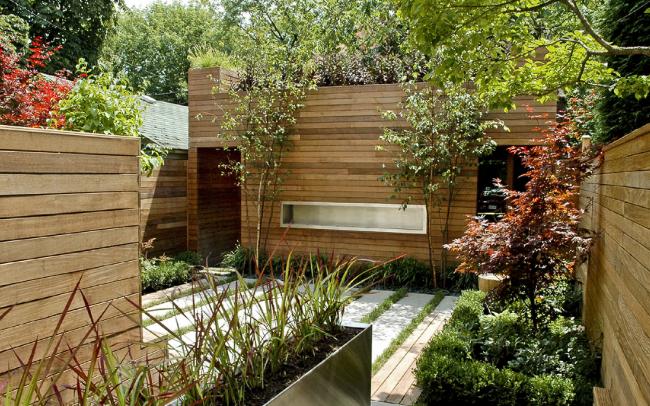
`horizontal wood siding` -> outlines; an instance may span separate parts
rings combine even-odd
[[[187,152],[179,151],[169,154],[166,158],[163,166],[153,171],[151,175],[141,175],[140,192],[141,210],[140,214],[141,226],[141,240],[145,242],[155,237],[153,249],[149,251],[149,255],[159,255],[163,254],[172,255],[187,250]]]
[[[407,126],[403,121],[389,122],[382,119],[382,111],[398,109],[405,92],[395,84],[355,86],[326,87],[310,92],[300,112],[292,139],[293,144],[282,165],[285,171],[281,200],[290,201],[346,202],[357,203],[401,203],[404,196],[392,197],[393,190],[380,181],[379,177],[392,167],[393,157],[390,151],[376,151],[383,129],[388,126],[398,128]],[[317,250],[377,259],[385,259],[405,253],[423,260],[428,258],[426,235],[305,229],[292,229],[285,235],[286,229],[280,227],[280,207],[278,203],[273,209],[268,248],[283,251],[313,252]],[[190,154],[189,168],[197,168],[193,162],[203,149],[230,146],[219,139],[219,123],[224,111],[233,107],[228,94],[213,92],[210,78],[219,75],[219,70],[196,70],[191,72],[189,85],[190,145],[196,155]],[[555,116],[555,103],[541,105],[530,98],[520,98],[517,103],[522,107],[506,114],[500,111],[491,112],[490,118],[502,118],[511,132],[495,132],[491,135],[500,145],[529,145],[536,134],[534,129]],[[464,171],[451,214],[450,238],[458,237],[463,231],[468,217],[476,212],[477,166],[470,166]],[[246,203],[246,197],[255,193],[243,193],[241,238],[244,244],[251,244],[255,234],[255,208],[252,202]],[[210,220],[197,215],[189,225],[190,238],[200,239],[200,224]],[[439,248],[442,244],[441,230],[442,216],[435,214],[433,241]],[[200,193],[200,185],[190,176],[189,194]],[[413,197],[412,204],[422,204],[422,196],[416,191],[409,191]],[[190,211],[198,214],[197,199],[189,199]],[[531,115],[547,115],[532,119]]]
[[[585,284],[584,303],[584,321],[590,338],[601,347],[603,353],[602,366],[603,383],[608,392],[614,405],[650,405],[650,124],[605,147],[603,163],[598,172],[584,183],[581,190],[581,206],[586,212],[583,222],[584,227],[595,232],[596,236],[589,261],[582,276]]]
[[[140,279],[138,263],[139,222],[139,142],[138,138],[90,135],[78,133],[0,126],[0,316],[0,360],[0,381],[9,377],[11,386],[15,387],[21,360],[27,360],[37,339],[39,343],[34,354],[34,362],[52,354],[45,354],[48,337],[53,333],[75,285],[79,283],[87,304],[79,293],[72,300],[57,335],[64,335],[70,347],[81,343],[91,323],[88,311],[96,318],[103,314],[99,326],[102,332],[114,342],[121,342],[121,348],[132,343],[139,343],[141,337],[138,311],[128,300],[138,303],[140,299]],[[81,364],[88,360],[89,350],[77,354]],[[135,353],[142,354],[139,344],[132,348]]]

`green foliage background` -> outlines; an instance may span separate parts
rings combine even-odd
[[[644,0],[609,0],[609,6],[601,23],[603,31],[609,40],[624,45],[650,45],[650,14],[646,13],[646,8],[650,8],[650,3]],[[618,138],[645,124],[650,123],[650,98],[638,99],[634,96],[630,96],[621,98],[609,92],[604,92],[602,99],[598,104],[599,124],[598,141],[608,142]],[[609,65],[623,75],[650,75],[650,58],[638,56],[630,57],[613,57],[606,59]]]
[[[52,73],[63,68],[73,72],[80,58],[84,58],[93,67],[97,61],[102,44],[113,24],[121,0],[0,0],[0,8],[7,13],[15,15],[26,21],[29,25],[29,38],[39,36],[54,46],[62,45],[62,49],[53,58],[52,63],[48,65],[47,72]]]
[[[133,9],[119,14],[114,32],[109,36],[101,51],[101,59],[109,65],[114,73],[122,73],[126,75],[135,89],[159,100],[183,104],[187,103],[187,72],[190,67],[188,57],[195,48],[208,47],[228,52],[235,41],[218,10],[208,4],[196,2],[186,6],[178,2],[167,4],[157,2],[143,9]]]

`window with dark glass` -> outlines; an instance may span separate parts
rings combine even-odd
[[[526,184],[526,179],[521,176],[525,171],[520,158],[509,152],[507,146],[498,146],[491,155],[483,157],[479,160],[478,177],[477,215],[484,216],[489,219],[496,219],[505,212],[506,208],[505,197],[502,191],[494,185],[495,179],[500,179],[501,183],[514,190],[523,191]]]

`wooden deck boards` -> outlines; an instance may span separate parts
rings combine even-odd
[[[413,405],[418,398],[421,391],[415,385],[415,377],[413,372],[417,360],[426,345],[436,333],[440,331],[449,317],[448,313],[442,313],[434,311],[424,319],[416,329],[393,355],[373,377],[372,381],[371,400],[375,401],[403,405]]]

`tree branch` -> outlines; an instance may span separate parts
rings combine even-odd
[[[614,45],[603,38],[594,28],[589,21],[576,4],[574,0],[559,0],[566,5],[573,14],[577,16],[586,32],[607,51],[596,51],[592,50],[590,53],[597,55],[626,56],[641,55],[650,56],[650,46],[638,46],[626,47]]]

